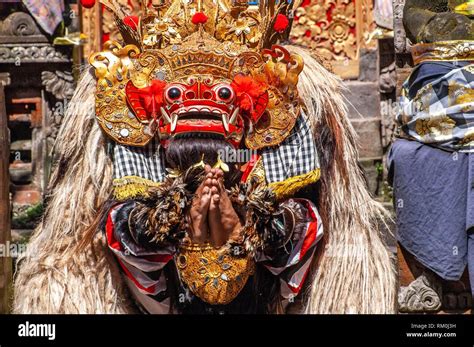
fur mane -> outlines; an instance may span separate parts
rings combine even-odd
[[[305,67],[299,78],[298,90],[307,110],[320,158],[321,166],[320,192],[318,208],[322,218],[325,231],[323,243],[318,246],[321,251],[313,265],[313,276],[305,300],[305,313],[395,313],[397,285],[394,263],[380,233],[380,228],[385,225],[388,212],[370,196],[364,176],[358,165],[357,135],[348,118],[346,104],[342,94],[342,80],[327,70],[318,59],[311,55],[307,50],[297,46],[286,46],[287,49],[300,55],[305,63]]]
[[[26,254],[21,256],[17,262],[18,269],[15,278],[13,312],[18,313],[120,313],[131,312],[118,270],[101,233],[97,233],[90,244],[79,254],[74,251],[88,227],[93,221],[101,206],[110,197],[112,185],[112,163],[107,153],[107,142],[95,118],[95,98],[96,81],[91,71],[86,71],[80,81],[66,113],[55,144],[55,156],[57,160],[49,185],[49,192],[46,199],[46,210],[41,222],[28,243]]]

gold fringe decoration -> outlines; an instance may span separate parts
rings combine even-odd
[[[276,196],[278,200],[281,200],[294,195],[298,191],[308,185],[314,183],[318,181],[320,177],[320,169],[318,168],[308,173],[296,176],[291,177],[283,181],[271,183],[267,186],[273,191]]]
[[[113,194],[115,199],[121,201],[134,198],[141,197],[149,197],[148,191],[150,187],[158,187],[161,183],[156,182],[137,176],[124,176],[124,177],[113,180]]]

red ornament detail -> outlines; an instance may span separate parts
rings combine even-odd
[[[251,77],[242,75],[237,75],[232,82],[231,85],[235,92],[237,99],[236,103],[240,108],[250,119],[254,124],[257,123],[267,107],[269,98],[266,84],[255,80]]]
[[[164,102],[163,97],[163,93],[166,86],[166,82],[159,80],[153,80],[149,86],[144,88],[136,88],[130,80],[126,87],[126,92],[127,98],[135,113],[139,119],[150,119],[155,118],[158,116],[160,108]],[[146,114],[143,114],[142,110],[146,111]]]
[[[96,1],[94,0],[81,0],[81,5],[85,8],[89,9],[95,6]]]
[[[288,27],[289,25],[289,21],[288,17],[282,14],[278,14],[275,21],[274,26],[274,30],[280,33],[284,32]]]
[[[196,12],[192,17],[191,22],[196,25],[200,24],[204,24],[207,22],[208,18],[203,12]]]
[[[110,40],[110,34],[108,33],[103,33],[102,38],[102,42],[104,43]]]
[[[131,16],[127,16],[123,19],[123,23],[127,26],[131,28],[133,30],[137,30],[139,21],[139,17],[138,16],[130,15]]]

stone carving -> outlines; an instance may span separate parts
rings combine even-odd
[[[462,4],[468,6],[466,0],[432,0],[428,1],[412,0],[406,0],[403,20],[406,33],[411,42],[424,43],[442,42],[456,40],[474,40],[474,19],[468,15],[469,11],[460,9],[456,10],[457,6],[462,6]]]
[[[405,287],[401,287],[399,291],[398,297],[399,311],[408,313],[419,312],[436,312],[441,308],[442,300],[442,287],[441,285],[434,275],[427,272],[423,272],[422,275]]]
[[[380,71],[379,84],[381,93],[390,93],[394,91],[396,86],[396,66],[394,61],[392,64],[391,64],[387,67],[381,69]]]
[[[405,4],[405,0],[393,0],[393,5],[394,27],[394,34],[395,52],[398,54],[403,53],[407,53],[407,48],[409,47],[408,42],[405,31],[403,25],[403,13]]]
[[[52,46],[48,44],[3,44],[0,48],[0,63],[11,63],[15,64],[22,63],[32,63],[51,62],[64,63],[71,62],[70,56],[56,49]]]
[[[1,23],[0,32],[1,35],[12,36],[23,36],[42,35],[36,23],[32,17],[28,14],[24,12],[15,12],[10,15]]]
[[[41,74],[42,82],[47,92],[52,93],[56,99],[60,100],[71,99],[74,92],[74,78],[70,71],[54,71],[56,72],[48,71],[43,71]]]
[[[381,121],[382,143],[383,147],[386,148],[392,143],[396,127],[395,118],[395,111],[394,107],[395,101],[395,93],[397,77],[396,70],[396,65],[394,61],[391,64],[385,67],[381,68],[379,79],[379,89],[381,93]]]
[[[73,75],[70,71],[43,71],[41,74],[42,83],[46,91],[50,93],[52,97],[47,97],[46,107],[47,127],[45,131],[48,143],[52,146],[56,138],[66,110],[75,90],[75,83]]]

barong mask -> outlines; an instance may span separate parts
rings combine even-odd
[[[275,44],[289,28],[288,16],[294,5],[283,2],[273,5],[264,1],[259,7],[249,7],[247,1],[213,0],[187,1],[178,0],[169,2],[144,4],[144,15],[140,18],[123,15],[111,1],[102,2],[114,12],[116,21],[126,45],[113,41],[104,44],[104,51],[92,54],[89,60],[95,69],[97,79],[96,114],[100,125],[107,135],[120,144],[132,146],[144,146],[157,135],[165,147],[168,140],[178,134],[203,132],[220,134],[237,148],[244,141],[248,149],[258,149],[279,144],[289,135],[300,112],[300,106],[297,90],[298,76],[303,68],[302,58]]]

